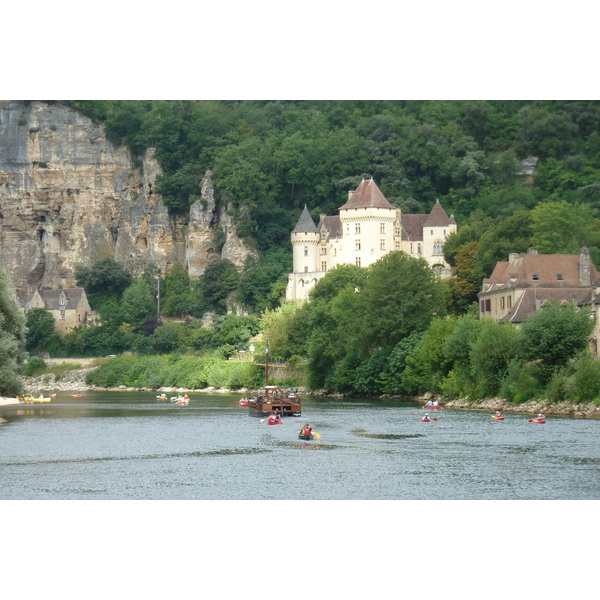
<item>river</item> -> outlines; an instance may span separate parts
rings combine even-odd
[[[237,405],[238,395],[193,394],[187,408],[157,400],[155,394],[146,392],[88,392],[80,399],[63,392],[47,405],[17,405],[0,407],[0,414],[7,422],[0,427],[0,500],[517,500],[595,500],[600,498],[600,420],[549,417],[545,425],[530,423],[531,415],[507,414],[503,422],[494,421],[489,413],[449,409],[430,412],[438,421],[421,423],[422,410],[413,404],[379,400],[304,398],[302,418],[286,418],[281,426],[269,426]],[[298,430],[307,421],[322,437],[307,443],[298,439]]]

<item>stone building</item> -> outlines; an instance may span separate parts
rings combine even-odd
[[[59,334],[64,335],[79,325],[92,323],[95,316],[89,305],[85,292],[83,288],[68,288],[70,289],[46,290],[37,290],[32,292],[22,289],[17,289],[17,295],[21,308],[26,312],[31,309],[38,308],[43,308],[53,315],[55,322],[55,329]]]
[[[363,267],[369,266],[391,251],[401,250],[416,258],[423,258],[445,278],[450,274],[450,268],[443,257],[443,244],[450,233],[456,232],[457,226],[453,216],[448,217],[438,200],[429,214],[403,215],[400,210],[389,203],[374,181],[370,179],[362,181],[356,190],[349,193],[347,202],[339,208],[339,216],[321,216],[317,227],[306,206],[291,234],[293,253],[293,272],[289,274],[286,295],[286,300],[298,300],[307,298],[311,289],[331,269],[342,264],[352,264]]]
[[[596,324],[590,340],[590,346],[594,355],[598,357],[598,348],[597,341],[600,336],[600,319],[596,318],[600,307],[600,274],[592,263],[588,249],[583,246],[579,254],[539,254],[533,247],[525,254],[513,253],[509,255],[509,260],[497,263],[491,276],[483,280],[482,290],[478,294],[481,318],[492,318],[500,322],[511,322],[518,324],[541,308],[547,302],[572,303],[578,307],[589,306]]]

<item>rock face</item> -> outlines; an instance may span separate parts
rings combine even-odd
[[[127,149],[115,146],[107,140],[102,126],[66,107],[38,102],[0,102],[0,262],[11,276],[16,287],[69,287],[74,285],[74,270],[77,265],[91,266],[98,258],[113,257],[134,275],[140,274],[148,262],[154,262],[164,273],[175,261],[187,266],[192,277],[200,276],[210,261],[223,255],[241,269],[247,254],[254,252],[240,240],[224,209],[219,209],[215,200],[210,171],[199,184],[202,198],[192,205],[189,217],[172,218],[160,196],[154,191],[156,179],[161,171],[151,149],[147,152],[141,168],[136,168]],[[221,229],[225,243],[220,254],[214,246],[215,232]]]

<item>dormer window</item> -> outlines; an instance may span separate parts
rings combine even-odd
[[[64,298],[60,298],[59,304],[62,306],[66,305],[65,304],[65,300]]]
[[[535,274],[532,274],[532,280],[537,281],[539,280],[539,275],[537,273],[533,273]]]
[[[556,276],[556,278],[558,281],[562,281],[563,279],[563,275],[560,273],[559,272]]]

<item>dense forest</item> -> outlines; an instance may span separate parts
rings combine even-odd
[[[259,260],[249,261],[240,273],[227,260],[215,260],[200,279],[193,281],[179,264],[160,279],[163,305],[156,311],[156,275],[151,264],[137,280],[108,258],[75,274],[100,312],[102,327],[82,328],[59,340],[42,314],[28,314],[28,350],[75,356],[96,355],[134,350],[141,356],[211,352],[222,359],[235,355],[260,330],[269,340],[273,357],[304,366],[307,385],[343,392],[413,394],[428,390],[447,394],[479,396],[502,393],[511,400],[543,394],[561,397],[574,388],[600,391],[600,371],[583,356],[589,321],[551,306],[520,331],[497,324],[483,324],[476,319],[476,295],[497,261],[533,246],[543,253],[578,253],[582,245],[588,246],[595,264],[600,262],[600,103],[593,101],[68,101],[68,105],[102,123],[113,142],[126,144],[138,159],[151,146],[164,171],[158,187],[171,213],[184,216],[200,192],[200,182],[207,168],[213,172],[216,197],[235,217],[239,233],[259,250]],[[444,245],[444,255],[453,268],[453,277],[441,282],[421,263],[395,251],[368,269],[349,266],[334,268],[316,287],[307,306],[284,305],[286,277],[291,268],[290,233],[305,203],[316,220],[319,214],[334,214],[363,177],[372,177],[391,203],[408,213],[429,212],[437,198],[460,226]],[[558,357],[544,357],[537,348],[549,314],[561,327],[546,345],[555,348]],[[136,362],[126,380],[143,385],[159,385],[156,368],[147,369],[151,383],[139,374],[147,368]],[[199,321],[206,310],[220,315],[208,329]],[[225,314],[232,301],[250,315]],[[189,323],[164,321],[163,317],[197,317]],[[256,381],[256,372],[247,371],[242,379]]]
[[[593,101],[70,101],[65,103],[104,124],[110,139],[127,145],[137,158],[152,146],[164,171],[158,188],[172,214],[185,214],[199,194],[201,179],[207,168],[213,171],[217,200],[226,204],[236,218],[240,236],[253,239],[261,254],[260,264],[249,265],[245,278],[253,280],[240,292],[244,303],[260,310],[269,305],[265,300],[279,279],[275,294],[282,295],[281,281],[292,266],[289,235],[305,203],[317,221],[319,214],[334,214],[363,177],[372,177],[391,203],[409,213],[428,212],[438,198],[449,214],[454,214],[461,232],[444,250],[452,265],[458,255],[465,278],[477,281],[490,273],[496,261],[534,245],[542,252],[578,252],[580,245],[587,244],[597,265],[600,257],[596,211],[600,206],[600,103]],[[527,176],[522,160],[534,157],[534,176]],[[459,312],[473,299],[472,289],[468,298],[455,299]],[[262,297],[256,298],[256,282],[261,284]]]

